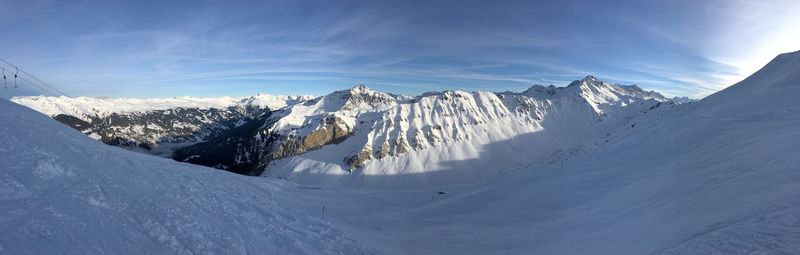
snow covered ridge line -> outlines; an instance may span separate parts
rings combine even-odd
[[[259,175],[270,162],[333,146],[331,156],[322,160],[331,167],[333,173],[349,172],[357,168],[370,168],[368,162],[387,161],[410,152],[433,154],[428,149],[446,148],[467,140],[471,149],[499,139],[511,139],[518,135],[544,130],[574,130],[573,134],[563,133],[565,137],[583,133],[602,133],[621,124],[642,111],[668,99],[653,91],[646,91],[634,85],[627,86],[601,81],[591,75],[562,87],[535,85],[523,92],[476,92],[454,91],[430,92],[412,97],[379,92],[362,85],[318,97],[257,95],[248,97],[135,99],[68,98],[64,97],[18,97],[11,100],[49,115],[57,120],[107,144],[250,175]],[[394,169],[419,170],[431,168],[434,160],[423,163],[414,160],[404,163],[406,167],[386,166]],[[452,160],[466,155],[454,154]]]
[[[32,97],[14,97],[12,101],[48,115],[60,122],[76,129],[91,137],[104,143],[142,152],[169,157],[174,149],[205,140],[208,137],[245,123],[268,112],[313,98],[312,96],[277,96],[265,94],[259,94],[254,96],[209,98],[194,97],[158,98],[147,99],[121,98],[116,99],[81,97],[77,98],[36,96]]]
[[[598,140],[601,135],[623,124],[637,115],[662,105],[677,105],[657,92],[643,90],[637,86],[625,86],[601,81],[590,75],[563,87],[536,85],[523,92],[476,92],[454,91],[431,92],[415,97],[406,97],[378,92],[363,86],[357,86],[349,90],[339,91],[273,112],[270,116],[256,120],[258,125],[244,125],[234,131],[176,151],[173,159],[251,175],[257,175],[274,167],[288,175],[306,171],[341,176],[360,168],[364,174],[388,174],[385,169],[391,169],[397,173],[434,170],[447,161],[481,157],[479,147],[504,139],[515,139],[519,135],[546,130],[552,138],[565,146]],[[447,148],[464,153],[449,153],[438,151]],[[547,151],[550,147],[540,147],[536,151]]]
[[[114,113],[121,113],[144,112],[156,110],[164,110],[176,108],[186,108],[207,109],[214,108],[221,109],[231,107],[251,107],[277,109],[299,102],[314,98],[314,96],[303,95],[299,96],[293,96],[258,94],[253,96],[239,97],[184,97],[162,98],[106,98],[84,97],[71,98],[62,96],[58,97],[38,96],[26,96],[12,97],[10,101],[29,107],[52,117],[60,114],[64,114],[82,118],[89,116],[96,117],[104,117]]]

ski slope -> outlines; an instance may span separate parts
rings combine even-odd
[[[263,178],[252,178],[132,152],[102,144],[41,114],[6,100],[0,100],[0,230],[0,254],[235,254],[258,253],[299,254],[349,254],[372,253],[359,243],[314,217],[298,214],[276,201],[274,197],[288,195]]]

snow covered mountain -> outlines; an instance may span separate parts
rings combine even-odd
[[[173,98],[137,99],[126,98],[114,99],[81,97],[77,98],[36,96],[32,97],[13,97],[11,101],[30,107],[105,143],[139,151],[170,157],[173,149],[204,140],[271,111],[312,98],[308,96],[277,96],[260,94],[254,96],[238,98],[234,97],[210,98],[183,97]]]
[[[359,254],[372,252],[345,234],[312,217],[297,213],[274,200],[273,196],[288,196],[274,183],[174,161],[106,146],[41,114],[0,98],[0,229],[0,254],[219,254],[271,253],[288,254]]]
[[[391,174],[444,169],[445,162],[478,157],[482,145],[535,132],[548,134],[548,141],[530,142],[542,160],[552,160],[552,154],[562,150],[581,150],[583,145],[633,117],[661,103],[675,104],[656,92],[647,92],[637,87],[612,84],[588,76],[563,87],[536,85],[521,93],[466,92],[458,91],[429,92],[415,98],[378,92],[361,85],[345,91],[338,91],[322,97],[257,95],[252,97],[236,98],[109,99],[50,97],[14,97],[12,101],[31,107],[108,144],[249,175],[259,175],[268,167],[272,175],[293,178],[309,174],[343,176],[355,171],[365,174]],[[512,159],[501,164],[519,163],[521,159]],[[485,162],[496,167],[497,163]],[[478,176],[487,173],[471,173]]]
[[[624,86],[600,81],[591,75],[563,87],[537,85],[521,93],[466,92],[458,91],[433,92],[414,97],[407,97],[377,92],[364,86],[357,87],[286,107],[212,139],[176,151],[174,159],[258,176],[266,167],[268,175],[294,179],[305,178],[345,177],[355,173],[362,175],[380,175],[409,174],[422,171],[434,171],[449,167],[446,162],[481,157],[480,147],[494,142],[517,138],[526,134],[537,133],[537,141],[531,141],[524,150],[532,152],[516,158],[501,162],[483,162],[483,166],[499,167],[525,161],[532,157],[547,158],[559,150],[577,150],[637,115],[660,106],[675,104],[656,92],[645,91],[636,86]],[[487,173],[473,167],[458,176],[470,179]]]

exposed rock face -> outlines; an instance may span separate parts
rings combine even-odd
[[[374,156],[378,159],[382,159],[389,155],[389,145],[387,142],[383,142],[385,143],[382,143],[379,149],[375,154],[377,154]]]
[[[372,154],[370,150],[366,149],[345,160],[345,164],[349,166],[349,170],[351,171],[358,168],[364,167],[365,163],[369,160],[372,159]]]
[[[334,117],[324,118],[322,123],[322,127],[319,129],[302,138],[302,149],[307,150],[315,149],[320,147],[323,145],[331,143],[338,143],[349,135],[350,135],[350,128],[341,119]]]
[[[375,92],[364,85],[359,85],[347,91],[337,92],[342,95],[342,100],[346,103],[341,107],[341,111],[345,112],[350,111],[359,111],[363,105],[378,107],[386,105],[394,105],[397,100],[397,96],[388,94]]]
[[[270,154],[269,158],[273,160],[295,155],[319,148],[325,145],[340,143],[350,135],[352,130],[344,121],[337,117],[330,116],[323,119],[318,128],[307,135],[302,137],[291,136],[281,143],[276,145],[275,149]]]
[[[403,136],[400,136],[397,140],[394,145],[393,155],[396,155],[408,152],[408,144]]]
[[[332,116],[326,117],[318,125],[317,129],[304,136],[299,137],[294,135],[286,136],[270,132],[270,127],[275,125],[275,119],[271,113],[248,123],[240,127],[232,129],[217,137],[208,141],[199,143],[177,150],[173,156],[175,160],[218,168],[245,175],[260,175],[263,171],[265,166],[271,161],[296,155],[320,148],[325,145],[340,143],[352,134],[352,130],[342,119]]]

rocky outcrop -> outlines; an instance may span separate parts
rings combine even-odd
[[[346,159],[345,164],[349,166],[349,170],[352,171],[358,168],[364,167],[366,162],[372,159],[372,154],[370,150],[369,149],[365,149],[354,155]]]
[[[378,159],[382,159],[389,155],[389,145],[387,142],[383,142],[380,147],[375,156]]]
[[[352,130],[341,118],[330,116],[323,119],[318,129],[315,130],[305,136],[299,137],[294,136],[287,139],[281,143],[276,145],[274,150],[270,154],[270,159],[275,160],[299,154],[316,149],[328,144],[334,144],[339,143],[351,135]]]
[[[206,142],[202,142],[176,151],[172,158],[178,161],[209,166],[245,175],[260,175],[263,171],[265,166],[272,161],[300,154],[317,149],[325,145],[340,143],[349,137],[352,133],[352,129],[340,118],[333,116],[326,117],[318,125],[317,129],[304,136],[298,136],[294,135],[286,136],[269,132],[270,128],[276,120],[269,115],[265,116],[229,131]]]

